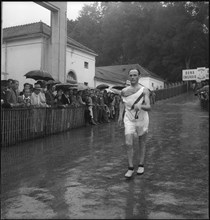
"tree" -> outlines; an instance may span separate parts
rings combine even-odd
[[[138,63],[153,72],[173,82],[181,79],[181,70],[186,68],[209,67],[209,57],[208,47],[209,41],[209,15],[208,2],[100,2],[102,3],[94,2],[92,5],[83,7],[79,17],[76,21],[68,21],[68,35],[93,50],[99,55],[96,60],[96,66]]]

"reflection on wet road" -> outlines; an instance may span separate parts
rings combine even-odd
[[[157,102],[150,113],[150,124],[147,145],[147,151],[144,175],[140,176],[135,175],[132,180],[125,180],[124,176],[127,166],[126,152],[123,145],[124,141],[123,128],[119,128],[115,122],[89,127],[75,129],[68,132],[40,139],[1,149],[1,219],[17,219],[31,218],[38,219],[129,219],[203,219],[209,217],[208,201],[209,147],[209,119],[208,112],[200,108],[197,98],[190,93],[169,99]],[[137,151],[137,138],[134,144]],[[137,158],[135,160],[137,166]]]

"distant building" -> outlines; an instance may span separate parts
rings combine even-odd
[[[99,85],[100,84],[106,84],[111,86],[114,85],[124,85],[124,84],[128,78],[128,72],[131,68],[135,68],[139,69],[141,73],[141,77],[139,81],[139,83],[140,83],[151,90],[162,89],[164,88],[164,79],[163,79],[156,74],[144,68],[138,64],[129,64],[127,65],[118,65],[108,66],[96,67],[95,80],[95,86]]]
[[[25,82],[28,82],[34,84],[36,80],[28,79],[24,76],[28,71],[38,69],[49,71],[50,67],[51,57],[51,27],[50,27],[42,22],[38,22],[29,24],[11,27],[3,29],[3,41],[1,55],[1,75],[2,79],[8,79],[10,78],[19,80],[20,84],[20,89],[22,89]],[[60,80],[62,82],[70,82],[75,81],[79,83],[83,83],[91,87],[94,87],[95,65],[95,59],[98,55],[92,50],[88,48],[76,41],[71,38],[67,37],[66,60],[66,71],[65,76],[60,77],[63,81],[58,78],[60,74],[53,76],[56,80]]]

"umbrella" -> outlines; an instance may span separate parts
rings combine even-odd
[[[58,83],[60,84],[56,84],[55,87],[56,90],[62,89],[63,90],[73,89],[78,87],[78,85],[77,84],[63,83]]]
[[[101,84],[96,87],[96,88],[100,90],[102,90],[110,87],[108,86],[110,85],[103,84]]]
[[[44,81],[54,80],[50,73],[46,72],[48,71],[38,70],[34,70],[30,71],[23,76],[26,76],[26,78],[30,78],[36,80],[46,80]]]
[[[87,85],[80,83],[82,84],[78,84],[77,90],[80,91],[88,89],[90,89],[89,86],[85,86]]]
[[[123,90],[121,89],[125,88],[125,86],[117,85],[119,86],[113,86],[110,88],[112,88],[119,90]]]
[[[45,84],[49,85],[53,85],[62,83],[58,80],[50,80]]]

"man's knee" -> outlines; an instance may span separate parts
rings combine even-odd
[[[127,151],[132,151],[133,149],[133,145],[128,143],[125,143],[125,147]]]

